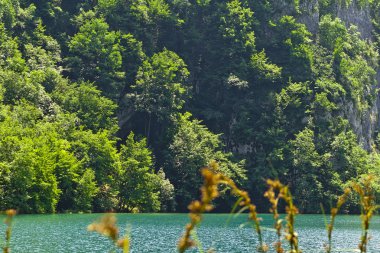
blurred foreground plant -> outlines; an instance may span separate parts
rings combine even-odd
[[[11,209],[6,211],[5,210],[6,217],[4,221],[5,224],[7,228],[6,227],[5,238],[5,243],[3,247],[3,253],[9,253],[10,251],[10,241],[12,230],[13,219],[17,212],[16,211],[16,210]]]
[[[329,225],[326,220],[326,226],[328,237],[328,243],[325,248],[327,253],[331,253],[332,247],[332,232],[334,227],[335,219],[339,211],[342,206],[347,200],[347,199],[351,192],[350,188],[346,188],[341,196],[339,196],[336,207],[331,208],[330,212],[331,212]],[[321,205],[322,210],[324,214],[324,211],[323,206]]]
[[[275,221],[275,227],[278,239],[275,244],[276,252],[279,253],[283,253],[284,251],[281,240],[282,219],[279,218],[278,207],[279,200],[282,199],[286,202],[286,211],[287,215],[286,218],[287,222],[286,229],[286,233],[285,237],[288,241],[290,246],[290,253],[300,253],[298,245],[298,235],[295,231],[294,226],[295,221],[295,217],[298,213],[298,209],[293,203],[293,199],[290,191],[288,186],[283,185],[279,180],[272,180],[268,179],[266,184],[270,187],[264,194],[271,204],[270,212],[273,213],[273,217]]]
[[[257,215],[256,206],[252,202],[247,192],[239,189],[231,179],[219,173],[218,172],[218,166],[216,162],[212,162],[208,167],[203,168],[201,172],[204,179],[203,185],[201,188],[201,199],[193,201],[189,206],[190,214],[190,223],[186,225],[185,233],[179,241],[178,246],[178,251],[181,253],[192,247],[197,245],[196,241],[191,238],[194,231],[201,221],[203,217],[203,213],[210,211],[215,207],[210,203],[220,195],[218,188],[219,185],[226,185],[230,187],[233,194],[239,197],[237,204],[243,208],[248,210],[249,214],[249,219],[253,221],[258,235],[259,242],[258,251],[261,252],[268,252],[268,246],[263,242],[261,229],[260,226],[260,220]]]
[[[375,192],[372,184],[375,178],[371,175],[363,177],[357,183],[353,183],[352,186],[353,190],[359,195],[360,201],[361,210],[362,232],[361,240],[359,246],[360,252],[363,253],[367,252],[367,247],[369,239],[368,234],[371,219],[374,213],[378,207],[375,203]]]
[[[105,215],[101,218],[99,222],[95,222],[89,225],[88,228],[89,231],[93,231],[97,232],[102,235],[107,237],[113,242],[115,246],[121,248],[123,251],[123,253],[129,253],[130,249],[130,239],[128,235],[128,234],[123,238],[119,238],[119,232],[118,228],[116,224],[116,218],[114,214],[109,213]]]
[[[249,219],[254,222],[259,241],[258,252],[267,252],[270,248],[263,243],[262,234],[260,226],[260,218],[257,217],[256,206],[252,204],[247,192],[240,190],[231,179],[219,173],[217,162],[213,162],[207,167],[201,170],[204,181],[201,191],[201,199],[193,201],[189,206],[191,222],[187,224],[185,232],[178,244],[178,249],[180,253],[184,252],[188,249],[195,246],[199,247],[200,243],[194,231],[201,221],[204,213],[213,210],[212,201],[220,196],[219,185],[226,185],[230,187],[232,194],[240,197],[234,206],[243,206],[239,212],[249,209]],[[287,221],[285,238],[289,243],[290,249],[287,253],[301,253],[298,243],[298,235],[295,231],[295,217],[299,211],[293,202],[293,198],[288,186],[284,185],[278,180],[273,180],[267,179],[268,190],[264,194],[271,204],[270,211],[273,215],[277,237],[277,241],[274,245],[277,253],[284,253],[285,251],[282,246],[281,237],[282,224],[283,220],[279,217],[278,207],[280,199],[285,200],[286,219]],[[366,253],[369,239],[368,233],[371,219],[374,213],[379,207],[375,203],[375,191],[373,187],[374,178],[372,175],[363,177],[357,182],[351,184],[353,191],[359,194],[361,210],[362,230],[363,230],[359,247],[361,253]],[[352,191],[350,188],[346,188],[343,193],[338,199],[336,207],[331,208],[330,222],[326,226],[328,237],[328,243],[325,249],[327,253],[331,253],[332,249],[332,233],[336,217],[342,206],[347,200]]]

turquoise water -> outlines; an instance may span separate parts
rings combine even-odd
[[[18,215],[15,220],[11,244],[13,253],[78,252],[108,252],[111,245],[108,240],[92,232],[87,232],[87,226],[102,215],[99,214],[59,214],[55,215]],[[189,217],[185,214],[117,214],[118,224],[121,228],[130,227],[132,240],[131,251],[136,253],[145,252],[161,252],[165,253],[176,252],[176,244],[183,231]],[[226,220],[231,216],[225,214],[208,214],[198,231],[198,236],[205,249],[214,248],[218,252],[255,252],[257,244],[256,236],[250,225],[246,224],[247,216],[241,215],[232,219],[227,225]],[[326,241],[326,234],[324,224],[324,219],[322,215],[298,215],[296,222],[296,229],[299,234],[300,245],[304,253],[323,252],[323,246]],[[355,252],[358,244],[361,232],[359,216],[338,216],[333,236],[334,252]],[[371,239],[368,252],[375,253],[380,253],[380,217],[374,217],[371,226]],[[272,220],[270,215],[263,215],[264,239],[268,244],[275,240],[275,233],[272,229]],[[4,224],[0,225],[1,239],[4,238]]]

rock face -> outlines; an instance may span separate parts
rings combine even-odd
[[[299,7],[300,13],[298,17],[298,21],[305,24],[308,28],[308,30],[314,34],[318,33],[318,25],[320,16],[319,7],[319,0],[307,0],[305,1],[301,1]]]
[[[295,7],[295,0],[271,0],[271,4],[274,10],[275,15],[274,19],[278,18],[278,19],[285,15],[295,16],[299,22],[304,24],[309,28],[307,29],[315,35],[318,31],[318,25],[320,18],[323,14],[323,8],[320,4],[321,0],[299,0],[299,6]],[[328,7],[330,13],[332,13],[334,17],[340,18],[348,26],[353,25],[357,26],[358,30],[361,34],[362,38],[372,40],[372,34],[373,26],[371,20],[370,8],[368,4],[361,4],[356,0],[351,0],[351,3],[347,4],[343,3],[346,0],[335,0],[333,4]]]
[[[282,16],[287,15],[297,17],[298,22],[305,24],[309,28],[307,29],[315,35],[318,31],[318,26],[320,14],[319,11],[319,0],[300,0],[299,7],[295,7],[294,0],[271,0],[271,5],[273,9],[273,13],[276,13],[274,19],[280,19]]]
[[[344,112],[345,116],[349,121],[353,130],[356,134],[358,136],[358,140],[362,145],[365,149],[370,150],[373,143],[374,136],[378,127],[378,121],[379,109],[380,104],[378,98],[376,102],[369,110],[359,113],[357,109],[354,105],[352,101],[345,103],[344,108]]]
[[[346,102],[343,107],[342,113],[349,121],[352,128],[358,137],[358,141],[362,144],[365,149],[370,150],[377,131],[380,126],[380,99],[378,95],[372,107],[365,111],[359,112],[355,105],[349,101]],[[329,7],[329,12],[334,14],[332,15],[341,19],[347,26],[355,25],[360,33],[362,38],[369,41],[373,41],[373,34],[372,36],[373,27],[371,19],[370,7],[366,4],[361,4],[356,0],[352,0],[351,3],[345,4],[344,1],[337,1]],[[314,34],[318,33],[318,25],[320,18],[323,14],[319,2],[319,0],[300,0],[298,13],[293,0],[272,0],[274,7],[279,14],[279,18],[284,15],[292,15],[297,17],[298,22],[305,24],[308,28],[308,30]],[[377,83],[380,83],[380,69],[377,69]],[[378,84],[373,90],[379,88]]]
[[[357,2],[357,0],[352,0],[351,4],[337,3],[340,1],[336,1],[336,3],[329,7],[330,11],[335,15],[333,16],[340,18],[346,25],[348,27],[351,25],[356,25],[363,39],[367,39],[372,40],[372,32],[373,28],[371,20],[370,8],[368,4],[362,5]],[[314,34],[318,32],[318,25],[319,19],[323,14],[320,8],[319,0],[301,0],[299,6],[300,13],[298,15],[298,21],[305,24],[308,28],[310,32]],[[289,11],[294,8],[288,8]]]
[[[372,107],[363,112],[359,112],[352,102],[347,102],[343,110],[346,117],[349,121],[354,131],[357,135],[359,141],[365,149],[370,150],[372,146],[379,124],[380,100],[378,95]],[[335,8],[336,17],[340,18],[345,23],[348,28],[351,25],[355,25],[360,33],[362,38],[372,42],[373,39],[372,34],[373,28],[370,11],[368,4],[364,5],[360,5],[357,0],[353,0],[352,3],[347,6],[343,4],[336,4],[334,8]],[[380,69],[377,69],[377,83],[380,83]],[[378,84],[373,90],[379,88]]]
[[[347,27],[348,26],[352,24],[358,27],[358,30],[361,34],[362,38],[372,40],[372,32],[373,28],[371,20],[370,9],[368,5],[364,6],[361,7],[356,1],[352,1],[354,2],[348,6],[341,5],[337,5],[336,8],[336,16],[346,23]]]

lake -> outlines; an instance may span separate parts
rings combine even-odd
[[[100,236],[96,233],[87,231],[87,226],[99,218],[102,214],[57,214],[55,215],[18,215],[15,219],[11,243],[13,253],[76,252],[108,252],[111,244],[108,240]],[[176,252],[176,243],[183,232],[185,224],[189,221],[187,214],[117,214],[118,224],[123,233],[129,227],[132,239],[131,252],[161,252],[165,253]],[[227,223],[229,214],[208,214],[197,233],[205,249],[214,248],[218,252],[255,252],[257,244],[257,237],[251,225],[247,224],[247,216],[243,215],[233,218]],[[299,235],[300,246],[304,253],[323,252],[323,247],[327,237],[324,225],[324,219],[322,215],[298,215],[296,222],[296,230]],[[351,216],[345,215],[337,217],[333,238],[334,252],[356,252],[361,233],[359,216]],[[380,217],[374,217],[371,224],[371,239],[368,252],[375,253],[380,253]],[[272,219],[270,214],[261,216],[263,220],[262,224],[264,231],[264,240],[268,243],[274,242],[276,237],[275,232],[272,228]],[[0,244],[4,237],[4,227],[2,223],[0,227],[1,235]]]

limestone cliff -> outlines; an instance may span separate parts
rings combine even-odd
[[[296,17],[299,22],[303,23],[308,27],[309,31],[315,34],[318,32],[318,24],[320,17],[326,13],[332,14],[334,16],[339,18],[346,23],[347,27],[354,25],[358,27],[358,31],[362,34],[362,38],[372,39],[372,34],[373,28],[371,20],[371,14],[369,4],[359,3],[358,0],[334,0],[330,1],[331,3],[327,6],[322,5],[320,0],[301,0],[296,7],[296,1],[292,0],[272,0],[272,5],[277,17],[281,17],[284,15],[292,15]]]
[[[295,1],[283,0],[273,1],[273,5],[279,18],[284,15],[292,15],[296,17],[299,22],[304,23],[313,34],[317,34],[320,17],[327,13],[342,20],[348,27],[352,25],[356,26],[362,38],[371,42],[373,41],[373,28],[370,8],[368,3],[359,3],[358,0],[346,1],[330,1],[330,6],[323,6],[319,0],[300,0],[298,8],[295,5]],[[352,101],[345,101],[342,105],[342,113],[349,121],[353,130],[357,134],[359,141],[367,150],[371,149],[380,124],[379,117],[380,99],[378,95],[376,100],[370,108],[364,111],[359,111]],[[377,69],[377,83],[380,83],[380,69]],[[378,89],[380,85],[375,85],[372,89]]]

